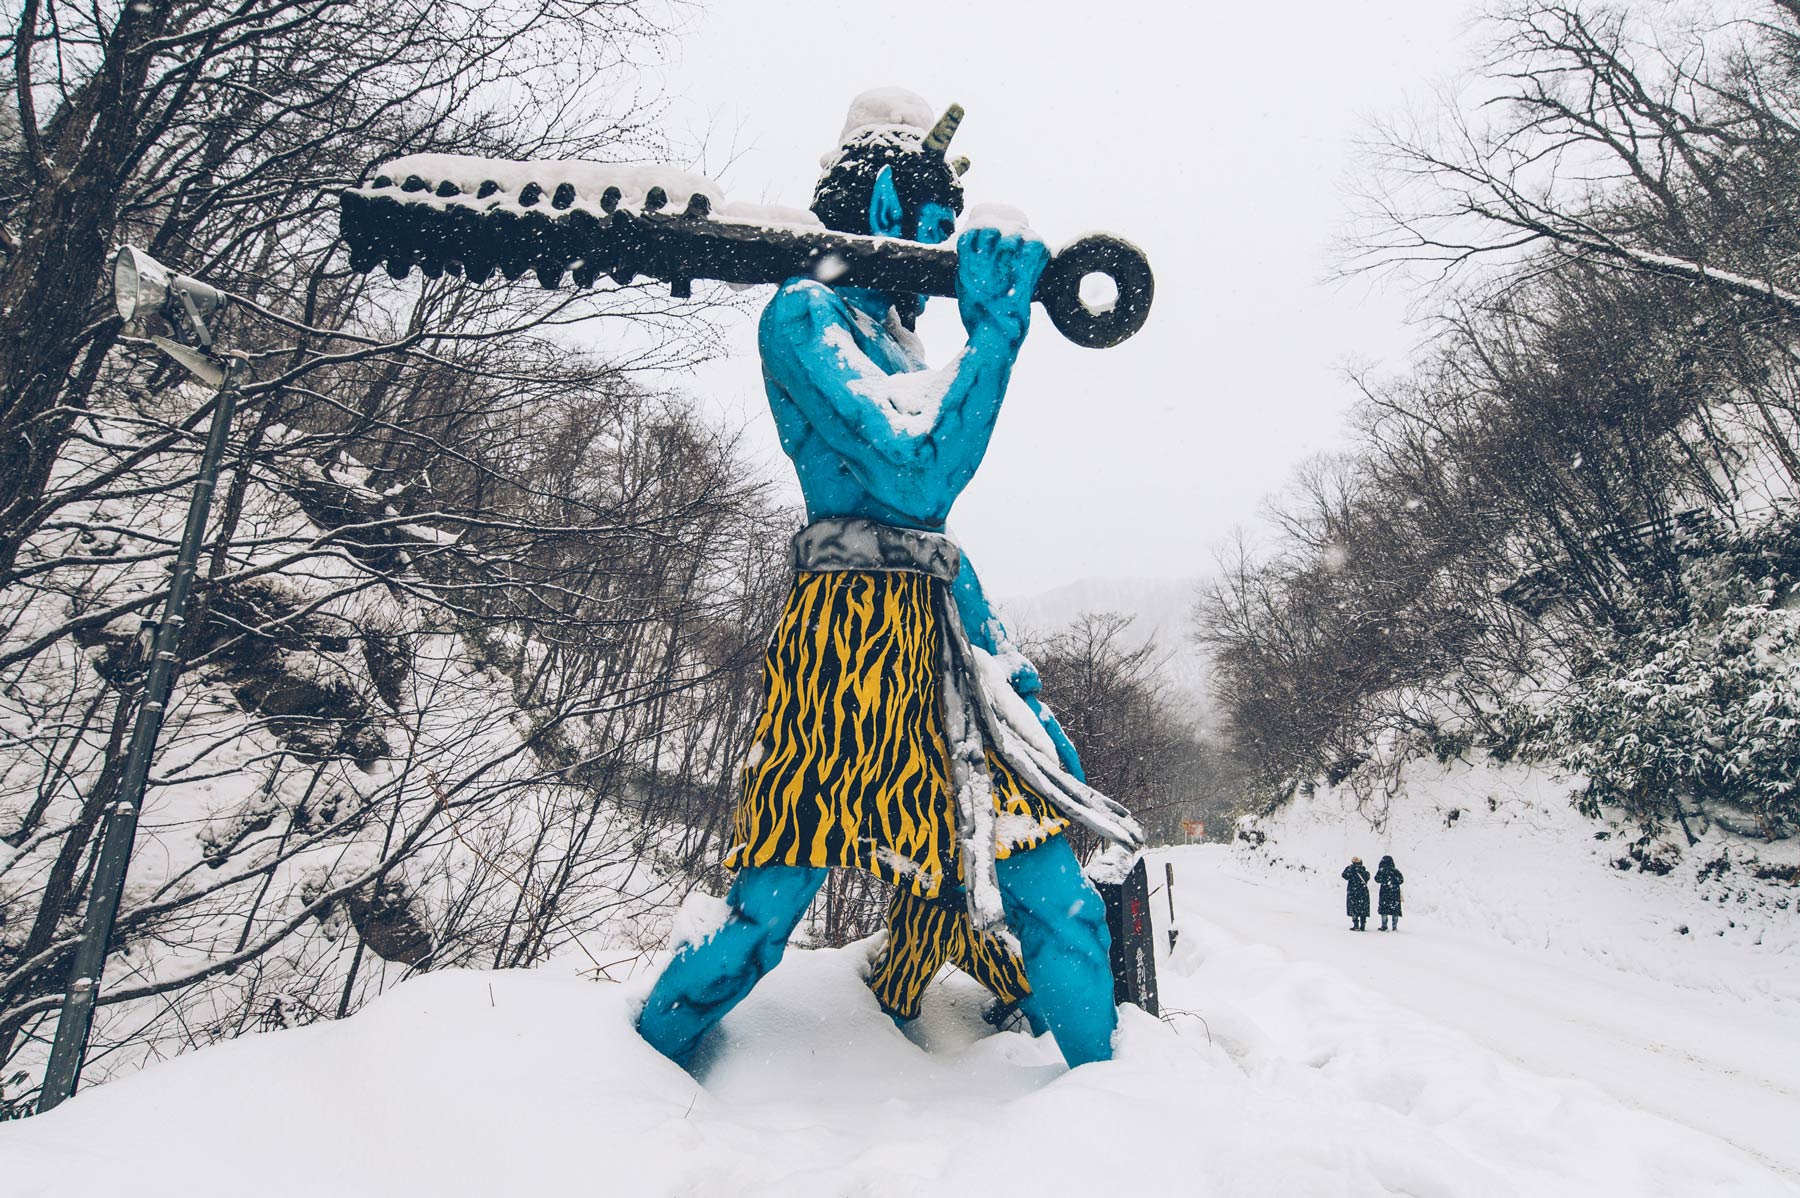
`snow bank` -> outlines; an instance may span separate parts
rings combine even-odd
[[[1533,766],[1419,762],[1406,766],[1400,791],[1366,802],[1349,788],[1326,788],[1298,796],[1273,814],[1247,821],[1235,849],[1241,860],[1267,870],[1304,874],[1323,908],[1342,907],[1341,868],[1356,854],[1370,866],[1389,853],[1406,876],[1405,907],[1409,920],[1490,932],[1511,943],[1592,959],[1631,973],[1725,996],[1800,1002],[1800,888],[1779,877],[1757,877],[1800,858],[1800,845],[1747,841],[1713,825],[1689,847],[1679,827],[1632,855],[1638,829],[1613,819],[1589,820],[1569,804],[1574,782]]]

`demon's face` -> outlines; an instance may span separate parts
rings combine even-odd
[[[949,239],[955,232],[956,215],[948,206],[928,199],[921,204],[916,223],[917,232],[915,240],[925,244],[939,244]]]

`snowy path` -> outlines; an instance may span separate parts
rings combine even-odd
[[[126,1192],[151,1198],[485,1198],[560,1194],[908,1198],[923,1193],[1201,1198],[1794,1198],[1800,1186],[1762,1162],[1788,1164],[1792,1150],[1765,1133],[1792,1112],[1793,1092],[1779,1088],[1793,1029],[1769,1011],[1708,1013],[1696,998],[1589,972],[1469,933],[1348,934],[1317,914],[1313,878],[1255,883],[1218,850],[1178,850],[1182,942],[1162,968],[1165,1003],[1204,1015],[1160,1022],[1126,1008],[1115,1061],[1066,1071],[1050,1042],[988,1032],[977,1016],[984,997],[965,978],[941,977],[918,1024],[903,1034],[882,1016],[859,978],[868,947],[792,953],[710,1040],[696,1080],[659,1057],[631,1031],[632,999],[644,986],[593,983],[556,970],[431,973],[402,985],[351,1019],[221,1044],[86,1092],[50,1115],[0,1127],[0,1196],[95,1198]],[[1705,1040],[1691,1060],[1657,1050],[1678,1033]],[[1713,1104],[1738,1148],[1683,1106]],[[1603,996],[1619,1016],[1597,1017],[1587,1008]],[[1759,1041],[1770,1030],[1789,1034],[1784,1046]]]
[[[1291,960],[1326,964],[1426,1019],[1460,1030],[1501,1055],[1539,1074],[1588,1079],[1620,1101],[1723,1139],[1800,1182],[1800,1004],[1746,1001],[1732,994],[1696,990],[1618,970],[1594,961],[1525,948],[1488,932],[1438,926],[1428,917],[1407,918],[1402,934],[1351,933],[1341,917],[1341,882],[1328,876],[1260,875],[1237,868],[1219,849],[1175,850],[1177,908],[1184,922],[1207,921],[1244,940],[1275,946]]]

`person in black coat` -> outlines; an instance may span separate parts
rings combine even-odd
[[[1347,882],[1346,899],[1346,911],[1351,920],[1351,929],[1357,931],[1366,930],[1366,921],[1370,911],[1370,897],[1368,887],[1370,875],[1359,857],[1353,857],[1351,864],[1343,870],[1341,876]]]
[[[1395,865],[1392,856],[1384,855],[1373,878],[1379,887],[1378,912],[1381,917],[1381,931],[1390,930],[1388,920],[1392,919],[1392,930],[1397,930],[1402,908],[1401,888],[1404,878]]]

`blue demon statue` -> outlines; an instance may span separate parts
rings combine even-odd
[[[746,765],[726,864],[737,870],[725,923],[707,939],[680,948],[656,983],[638,1020],[644,1038],[677,1063],[781,958],[789,936],[832,867],[859,867],[895,884],[888,934],[869,981],[881,1006],[900,1023],[916,1015],[926,983],[950,959],[1006,1000],[1020,1002],[1035,1030],[1049,1030],[1070,1066],[1109,1058],[1116,1021],[1104,909],[1062,833],[1076,820],[1114,843],[1136,848],[1142,834],[1122,806],[1087,787],[1076,751],[1038,696],[1038,677],[991,612],[974,567],[944,524],[984,456],[1030,321],[1032,290],[1049,257],[1041,240],[1017,227],[969,227],[958,238],[958,307],[968,340],[949,366],[928,370],[912,328],[923,298],[796,277],[780,287],[762,315],[759,340],[766,390],[782,443],[798,474],[810,522],[794,539],[794,584],[765,659],[763,708]],[[944,154],[961,109],[936,122],[918,96],[896,89],[867,93],[853,104],[839,148],[826,158],[811,209],[828,228],[938,244],[954,235],[967,162]]]

